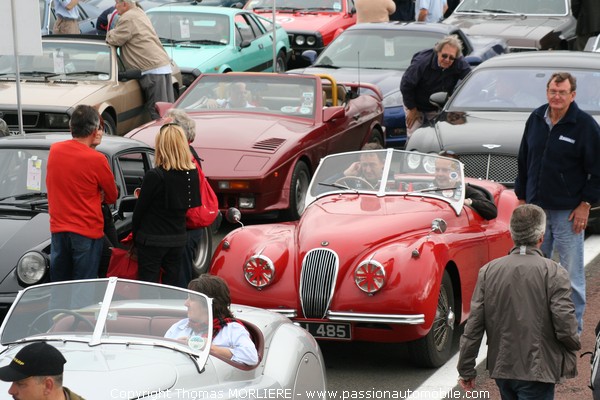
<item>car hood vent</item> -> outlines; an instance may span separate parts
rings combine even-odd
[[[277,150],[285,141],[285,139],[279,138],[270,138],[255,143],[252,147],[253,149],[260,150],[271,151],[273,152]]]

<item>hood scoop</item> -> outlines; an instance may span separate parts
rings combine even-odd
[[[279,138],[270,138],[255,143],[252,147],[253,149],[258,150],[262,150],[266,151],[275,152],[285,141],[285,139]]]

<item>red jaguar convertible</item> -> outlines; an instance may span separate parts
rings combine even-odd
[[[417,365],[439,367],[449,359],[454,327],[468,319],[470,304],[479,269],[488,261],[507,254],[512,245],[508,227],[511,214],[518,203],[514,193],[499,184],[488,181],[465,179],[460,161],[434,155],[389,149],[335,154],[323,159],[311,182],[306,200],[306,210],[299,221],[241,227],[228,234],[218,246],[212,260],[210,272],[226,279],[229,284],[233,301],[272,310],[288,317],[310,331],[317,339],[380,342],[409,342],[410,356]],[[498,213],[496,219],[486,220],[464,203],[466,185],[475,185],[497,205]],[[448,179],[442,182],[438,175],[440,159],[445,162]],[[230,210],[229,215],[237,219],[236,210]]]

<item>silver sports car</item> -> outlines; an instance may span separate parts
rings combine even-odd
[[[322,354],[315,340],[309,333],[278,314],[252,307],[232,305],[231,309],[235,317],[247,327],[258,351],[259,363],[252,367],[230,361],[211,353],[211,335],[191,336],[186,342],[163,338],[167,329],[187,316],[185,301],[195,301],[203,305],[206,312],[204,320],[200,322],[207,332],[212,332],[212,299],[196,292],[158,284],[109,278],[92,280],[61,282],[34,286],[21,291],[0,329],[0,365],[6,365],[24,345],[38,341],[45,341],[57,348],[66,357],[64,385],[87,399],[132,399],[269,398],[304,399],[308,397],[325,398],[326,381]],[[1,382],[0,393],[6,393],[9,383]]]

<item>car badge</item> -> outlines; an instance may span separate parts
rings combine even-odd
[[[492,149],[498,148],[502,146],[501,145],[495,144],[483,144],[482,146],[486,148],[491,150]]]
[[[329,242],[327,241],[322,241],[321,244],[321,246],[325,247],[329,245]]]

